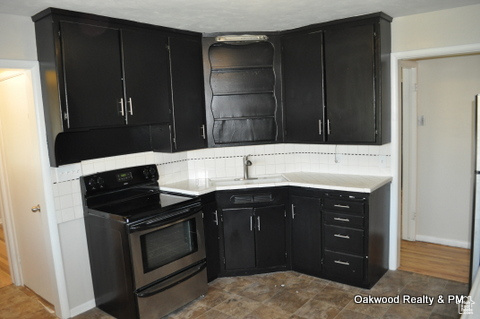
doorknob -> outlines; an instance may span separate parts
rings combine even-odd
[[[41,211],[40,204],[37,205],[32,207],[31,210],[32,212],[37,213],[35,212],[39,212]]]

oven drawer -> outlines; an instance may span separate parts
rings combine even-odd
[[[207,283],[206,262],[194,266],[166,280],[160,282],[148,288],[135,293],[138,306],[139,318],[144,319],[154,319],[161,318],[173,311],[174,311],[195,299],[206,293],[208,288]]]
[[[342,199],[332,198],[325,198],[324,203],[324,209],[327,210],[341,211],[351,213],[362,214],[364,213],[364,209],[365,203],[362,201],[351,201]]]
[[[343,214],[330,212],[325,212],[323,215],[324,220],[324,224],[345,227],[356,228],[363,229],[364,225],[364,218],[363,216],[347,214]]]
[[[348,253],[360,255],[364,255],[364,231],[356,229],[325,225],[324,228],[324,244],[326,249],[333,251],[343,252]]]
[[[362,282],[364,277],[364,266],[365,258],[363,257],[349,255],[347,254],[337,253],[329,251],[325,251],[324,260],[324,272],[326,276],[330,277],[339,278],[343,281]]]

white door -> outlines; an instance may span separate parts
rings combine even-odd
[[[18,250],[17,261],[20,266],[22,280],[24,284],[49,302],[55,303],[54,282],[51,247],[49,243],[49,235],[45,207],[38,135],[33,97],[31,75],[29,71],[18,71],[16,75],[0,76],[0,162],[3,174],[1,178],[5,181],[2,192],[7,203],[7,209],[13,218],[14,234]],[[32,207],[40,207],[38,212],[32,211]]]

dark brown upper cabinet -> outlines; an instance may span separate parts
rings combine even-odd
[[[283,79],[284,95],[284,108],[285,120],[284,129],[286,142],[315,143],[323,142],[325,138],[324,119],[324,98],[323,45],[323,34],[321,31],[308,33],[304,32],[287,35],[283,37],[282,42]]]
[[[391,18],[383,14],[373,14],[367,16],[326,23],[308,27],[285,33],[282,39],[282,56],[285,123],[285,142],[351,144],[382,144],[390,142],[390,24]]]
[[[281,142],[282,136],[281,88],[280,84],[279,67],[280,56],[277,52],[279,45],[278,37],[269,37],[268,41],[248,42],[218,42],[213,38],[204,38],[204,55],[206,110],[208,146],[223,146]]]
[[[173,126],[172,130],[173,150],[178,151],[192,150],[206,147],[206,129],[203,74],[202,59],[202,45],[201,38],[197,37],[176,36],[169,38],[170,63],[171,70],[173,114]]]
[[[167,37],[155,31],[122,29],[69,21],[60,21],[61,54],[63,65],[65,101],[63,111],[64,130],[70,130],[122,125],[140,125],[170,122],[170,81],[167,45]]]
[[[154,150],[168,152],[205,147],[204,94],[201,37],[200,33],[177,30],[105,17],[50,8],[32,17],[35,24],[38,57],[40,66],[50,160],[52,167],[88,159]]]

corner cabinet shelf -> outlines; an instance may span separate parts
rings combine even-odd
[[[221,146],[276,142],[278,138],[279,126],[278,114],[282,113],[278,111],[277,82],[275,66],[275,48],[272,42],[254,42],[218,43],[211,39],[204,44],[205,64],[205,81],[210,88],[206,88],[207,121],[209,141],[209,146]]]

